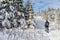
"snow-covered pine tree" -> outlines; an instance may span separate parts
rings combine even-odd
[[[32,9],[32,6],[31,3],[29,1],[27,1],[27,5],[26,6],[27,7],[26,10],[23,8],[23,0],[6,0],[2,2],[2,5],[6,5],[1,7],[0,11],[1,11],[1,13],[3,13],[4,15],[2,15],[4,17],[4,20],[2,21],[2,26],[7,28],[13,28],[13,27],[21,27],[21,28],[27,28],[29,25],[31,28],[35,28],[33,27],[33,23],[32,22],[33,22],[33,9]],[[12,3],[11,1],[13,1]],[[28,16],[26,17],[26,15]],[[26,19],[28,19],[26,20]],[[2,8],[3,7],[3,8]],[[28,18],[27,18],[28,17]],[[28,24],[28,25],[27,25]]]
[[[26,6],[26,16],[25,16],[27,20],[28,27],[34,28],[33,27],[33,22],[32,24],[33,18],[33,14],[34,14],[31,2],[29,1],[31,0],[28,0]],[[31,27],[31,25],[32,25],[32,26]]]
[[[13,21],[14,21],[14,8],[13,5],[10,4],[8,1],[6,0],[2,2],[2,5],[6,5],[1,7],[2,9],[0,11],[2,11],[4,13],[4,17],[6,18],[2,21],[2,26],[6,27],[6,28],[10,28],[14,26],[14,22]],[[2,7],[3,7],[3,8]],[[3,16],[3,15],[2,15]]]
[[[15,17],[17,25],[17,27],[24,28],[25,28],[26,24],[25,19],[25,14],[24,16],[25,12],[23,9],[24,9],[23,6],[23,0],[15,0],[14,2],[15,6],[14,7],[16,8]]]
[[[17,6],[16,7],[18,11],[23,11],[23,0],[15,0],[15,2]]]
[[[21,28],[21,21],[19,20],[24,19],[24,15],[23,8],[23,0],[16,0],[15,3],[17,4],[16,9],[17,10],[15,18],[16,16],[17,18],[17,26],[20,26]]]

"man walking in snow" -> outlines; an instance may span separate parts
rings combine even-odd
[[[45,25],[46,32],[49,32],[49,24],[48,20],[46,20]]]

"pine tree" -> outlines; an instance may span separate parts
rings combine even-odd
[[[34,14],[31,2],[29,1],[31,0],[28,0],[26,6],[26,17],[28,22],[28,26],[30,26],[32,24],[33,14]]]
[[[17,10],[19,11],[23,11],[23,0],[18,0],[14,1],[17,3]]]

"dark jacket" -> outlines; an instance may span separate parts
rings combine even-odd
[[[49,22],[47,20],[45,23],[45,27],[49,27]]]

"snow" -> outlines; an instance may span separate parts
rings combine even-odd
[[[9,8],[10,6],[11,11],[14,11],[14,7],[10,5]]]
[[[16,28],[12,29],[7,30],[9,29],[4,29],[4,31],[0,31],[0,40],[60,40],[60,30],[54,30],[48,33],[47,34],[44,30],[38,29],[28,29],[24,30]]]
[[[0,19],[3,19],[4,18],[1,14],[0,17]]]
[[[5,29],[3,32],[0,32],[0,37],[1,35],[0,39],[2,40],[49,40],[48,35],[45,31],[38,29],[27,29],[23,31],[22,29],[18,29],[14,28],[15,29],[10,29],[6,31]],[[4,33],[4,34],[3,35],[3,33]],[[5,39],[3,39],[3,38],[4,38]]]
[[[10,22],[6,19],[2,22],[3,24],[1,25],[11,27]]]
[[[40,16],[36,16],[38,17],[34,17],[34,21],[36,24],[35,23],[37,29],[38,28],[44,29],[45,20]]]
[[[49,34],[49,36],[50,40],[60,40],[60,30],[54,30],[53,32],[52,30]]]

